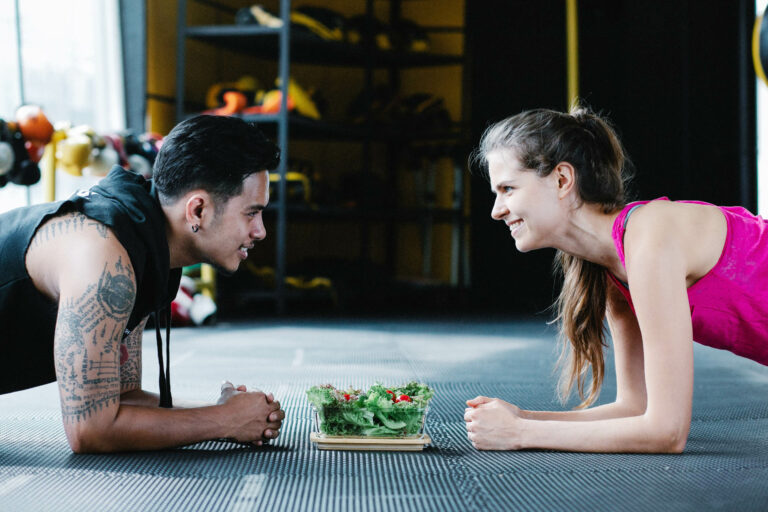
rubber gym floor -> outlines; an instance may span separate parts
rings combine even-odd
[[[556,356],[556,335],[543,319],[505,320],[292,320],[286,319],[173,330],[172,339],[172,378],[174,398],[215,401],[223,378],[273,392],[283,405],[287,416],[279,439],[260,449],[213,441],[173,450],[103,455],[75,455],[70,452],[62,429],[55,384],[0,397],[0,511],[288,510],[374,510],[378,511],[431,510],[540,510],[588,511],[768,510],[768,368],[719,350],[695,346],[695,391],[691,432],[685,452],[681,455],[585,454],[544,451],[477,452],[467,440],[463,419],[464,400],[480,394],[505,398],[529,409],[562,408],[554,398],[552,369]],[[377,381],[396,384],[414,379],[431,384],[437,392],[427,416],[427,430],[434,442],[421,453],[319,451],[309,440],[314,421],[304,391],[313,384],[365,387]],[[154,332],[147,333],[144,349],[144,387],[156,390],[157,372]],[[615,392],[613,371],[609,364],[601,402],[610,400]]]

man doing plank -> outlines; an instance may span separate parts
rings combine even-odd
[[[182,267],[205,261],[226,272],[234,272],[256,242],[267,236],[261,215],[268,202],[268,171],[278,166],[279,149],[265,138],[258,129],[235,117],[199,116],[178,124],[166,138],[156,160],[152,182],[117,166],[92,189],[77,193],[68,200],[20,208],[0,216],[0,394],[58,381],[64,427],[70,447],[76,453],[159,449],[222,437],[258,444],[276,437],[285,414],[271,395],[226,384],[216,405],[174,408],[170,392],[167,327],[164,359],[159,324],[170,324],[170,303],[177,293]],[[160,396],[141,390],[141,344],[144,327],[150,314],[155,316],[160,367]]]

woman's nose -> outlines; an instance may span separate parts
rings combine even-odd
[[[508,210],[502,201],[497,197],[494,202],[494,204],[491,213],[492,218],[496,220],[502,220],[508,212]]]

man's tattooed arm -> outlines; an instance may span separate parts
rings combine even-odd
[[[136,286],[132,268],[123,256],[116,256],[104,262],[99,277],[87,280],[78,286],[71,286],[61,293],[54,345],[55,363],[59,386],[64,424],[80,423],[109,408],[118,406],[121,386],[120,363],[120,343],[135,300]],[[83,274],[93,274],[92,270]]]
[[[147,317],[129,333],[124,337],[120,345],[120,394],[141,389],[142,367],[142,340],[144,329],[148,319]]]
[[[45,244],[61,237],[87,231],[93,230],[103,239],[108,239],[110,235],[108,228],[103,224],[90,218],[79,212],[72,212],[55,217],[44,223],[35,234],[31,245],[34,247]]]

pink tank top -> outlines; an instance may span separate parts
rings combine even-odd
[[[768,366],[768,223],[759,216],[755,216],[742,207],[719,207],[727,220],[727,236],[721,256],[715,266],[704,276],[688,288],[694,340],[707,346],[726,350]],[[626,205],[614,222],[612,235],[621,263],[625,266],[623,239],[628,215],[634,207],[645,204],[651,201],[639,201]],[[608,276],[619,288],[634,312],[630,291],[626,285],[608,271]],[[697,201],[679,201],[684,203],[709,204]],[[657,200],[669,200],[665,197]]]

